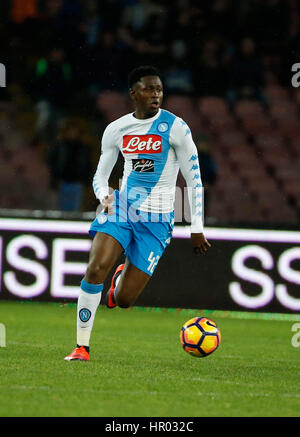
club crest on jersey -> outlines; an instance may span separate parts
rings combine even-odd
[[[169,126],[167,122],[162,122],[158,124],[157,129],[158,131],[162,133],[167,131],[169,128]]]
[[[123,135],[123,145],[122,150],[124,154],[137,154],[142,153],[140,154],[145,154],[162,153],[162,139],[160,135],[146,134],[148,135]]]

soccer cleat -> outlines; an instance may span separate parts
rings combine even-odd
[[[76,347],[72,352],[72,353],[65,357],[64,360],[69,361],[77,360],[78,361],[89,361],[89,353],[85,348],[84,346],[79,346],[81,347]]]
[[[112,308],[116,307],[116,303],[115,301],[114,294],[116,286],[116,279],[119,277],[123,270],[125,264],[122,264],[118,266],[112,278],[111,285],[110,289],[109,290],[106,295],[106,305],[108,308]]]

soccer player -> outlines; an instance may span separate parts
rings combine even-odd
[[[100,159],[93,181],[95,195],[103,206],[103,210],[97,215],[90,228],[90,234],[93,239],[86,273],[82,281],[77,306],[77,347],[64,359],[69,361],[76,360],[88,361],[90,338],[97,308],[100,302],[104,281],[122,253],[125,252],[125,263],[118,266],[112,278],[111,286],[106,296],[106,305],[110,308],[117,306],[124,308],[132,306],[150,279],[165,249],[171,240],[174,223],[174,203],[176,182],[179,168],[185,178],[189,193],[189,200],[191,211],[191,240],[195,253],[204,254],[210,246],[203,233],[202,204],[203,206],[202,186],[197,151],[188,125],[179,117],[161,108],[163,95],[163,86],[161,76],[153,66],[142,66],[133,70],[129,76],[129,93],[134,105],[134,111],[114,121],[107,126],[102,137],[102,146]],[[109,195],[108,180],[121,150],[124,160],[124,169],[121,188]]]

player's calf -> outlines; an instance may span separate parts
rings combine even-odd
[[[114,294],[115,303],[122,308],[127,308],[133,306],[136,301],[147,284],[151,276],[146,273],[135,266],[127,259],[126,262],[124,271],[120,279],[120,283],[118,284]]]
[[[119,296],[115,297],[116,304],[121,308],[125,309],[130,307],[134,305],[135,299],[129,299],[129,297],[127,296],[121,296],[117,295]]]

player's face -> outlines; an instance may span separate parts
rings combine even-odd
[[[161,81],[158,76],[146,76],[141,78],[139,82],[134,85],[130,92],[131,97],[134,102],[138,115],[144,115],[145,118],[155,115],[158,111],[162,103],[163,95],[163,86]]]

